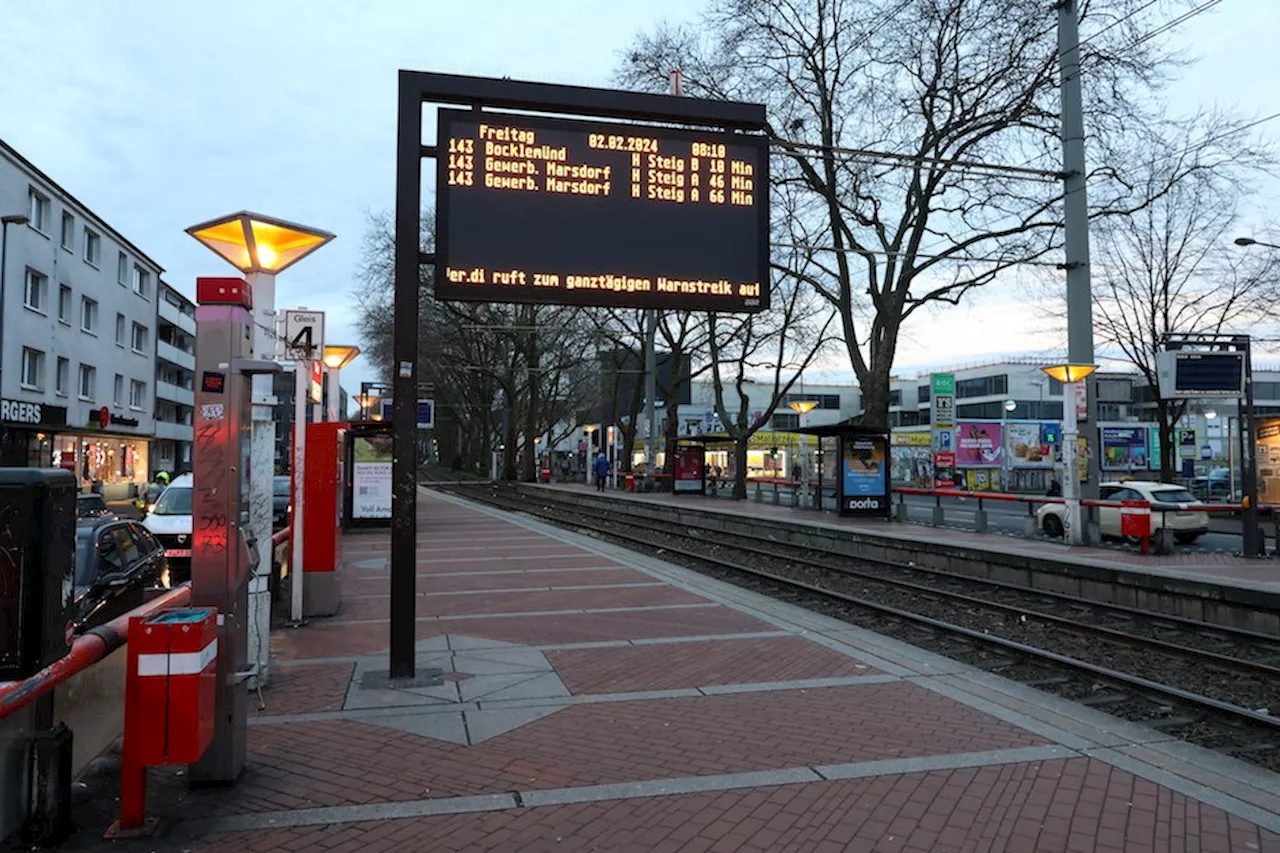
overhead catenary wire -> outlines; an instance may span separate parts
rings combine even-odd
[[[772,247],[814,252],[823,252],[864,255],[868,254],[890,258],[899,257],[908,257],[927,260],[944,257],[940,254],[926,254],[918,252],[893,252],[885,250],[863,249],[850,247],[840,248],[800,243],[789,243],[771,242]],[[988,258],[968,256],[952,256],[945,259],[960,262],[983,263],[999,263],[1055,267],[1060,267],[1061,263],[1057,261],[1030,259]]]

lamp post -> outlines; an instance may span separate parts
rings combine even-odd
[[[18,214],[0,217],[0,381],[3,375],[3,346],[4,314],[6,295],[5,287],[7,259],[7,230],[10,225],[24,225],[30,221],[27,215]],[[1,381],[0,391],[3,387]]]
[[[1239,237],[1234,240],[1235,245],[1243,247],[1254,246],[1259,246],[1273,249],[1280,250],[1280,245],[1259,241],[1253,238],[1247,237]]]
[[[358,346],[340,345],[326,345],[323,354],[323,361],[328,371],[327,388],[328,397],[327,420],[332,421],[346,420],[346,411],[339,411],[339,402],[341,393],[340,382],[340,370],[352,362],[361,352]]]
[[[1062,383],[1064,396],[1062,430],[1063,481],[1062,490],[1067,516],[1067,537],[1070,544],[1079,545],[1084,543],[1080,497],[1080,485],[1078,453],[1078,425],[1075,384],[1085,379],[1097,369],[1096,365],[1081,365],[1069,363],[1042,368],[1046,374]]]
[[[188,227],[186,232],[243,274],[252,290],[254,323],[253,356],[259,359],[273,359],[277,353],[276,339],[275,276],[335,238],[334,234],[244,210]],[[269,655],[262,641],[269,635],[270,601],[267,580],[272,568],[272,481],[275,446],[274,395],[272,376],[259,374],[252,379],[252,425],[250,459],[249,529],[259,546],[249,605],[249,654],[256,667],[258,685],[264,684]],[[291,588],[291,619],[296,623],[302,620],[303,543],[301,522],[304,502],[300,452],[305,441],[305,423],[296,423],[293,472],[295,512],[290,576]],[[300,360],[296,367],[295,388],[305,401],[305,383],[309,381],[309,365]]]
[[[809,468],[806,435],[802,432],[799,437],[799,450],[802,474],[800,479],[801,483],[801,494],[807,492]],[[804,415],[816,408],[818,403],[812,400],[796,400],[787,404],[798,416],[797,426],[800,430],[804,427],[803,421]]]
[[[1007,399],[1002,403],[1001,424],[1001,448],[1000,467],[1002,478],[1001,489],[1008,492],[1011,487],[1010,483],[1012,467],[1012,461],[1010,451],[1010,444],[1007,425],[1009,416],[1017,407],[1017,402],[1012,399]]]

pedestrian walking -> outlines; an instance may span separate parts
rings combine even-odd
[[[608,476],[610,467],[609,462],[605,454],[601,452],[596,459],[594,463],[594,469],[597,479],[597,491],[603,492],[605,489],[606,480]]]

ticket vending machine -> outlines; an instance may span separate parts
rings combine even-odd
[[[250,360],[253,333],[252,294],[246,281],[233,278],[201,278],[197,280],[194,440],[192,453],[194,486],[193,505],[192,606],[217,609],[217,670],[214,734],[200,761],[190,766],[189,779],[193,785],[223,784],[235,781],[242,771],[246,758],[247,680],[256,674],[247,662],[248,593],[257,544],[248,540],[251,424],[251,376],[281,371],[275,362]]]

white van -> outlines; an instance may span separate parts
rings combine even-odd
[[[189,473],[177,476],[162,493],[151,510],[143,519],[143,526],[156,537],[164,548],[173,582],[178,583],[189,578],[192,549],[193,514],[193,476]]]

